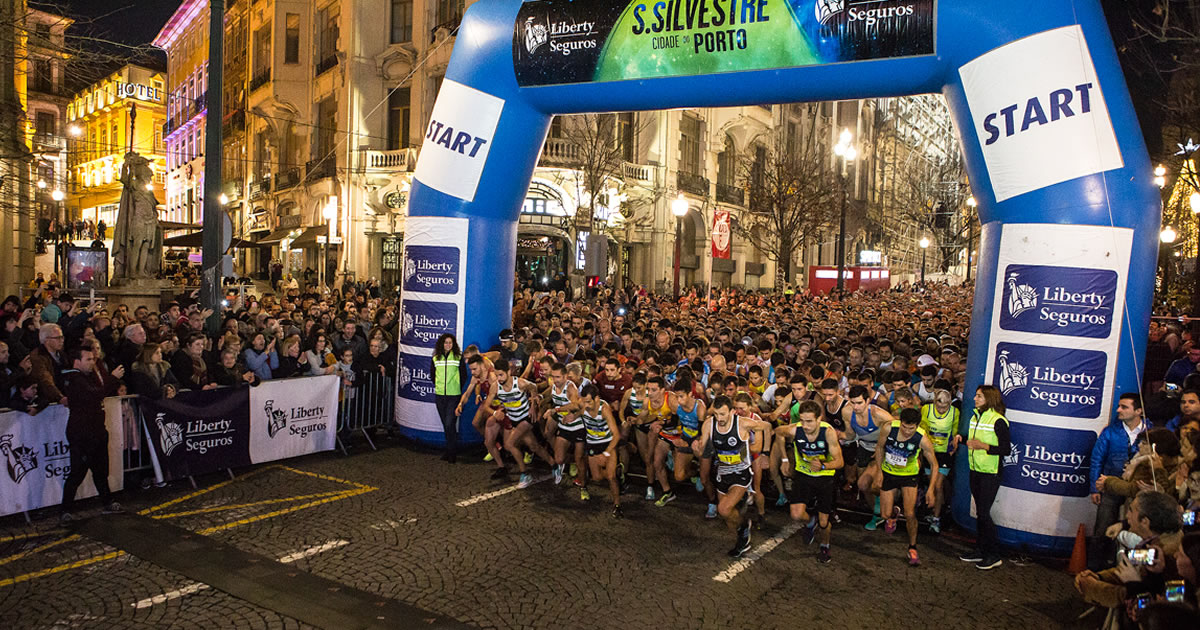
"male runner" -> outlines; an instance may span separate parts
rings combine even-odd
[[[938,476],[931,476],[930,486],[934,489],[934,500],[931,504],[933,512],[929,518],[929,529],[935,534],[940,534],[940,515],[946,499],[945,492],[946,480],[953,467],[953,457],[957,447],[953,437],[958,433],[960,410],[952,405],[952,393],[944,389],[935,389],[933,403],[925,405],[922,410],[921,427],[932,442],[938,465]]]
[[[750,434],[755,431],[767,432],[772,429],[768,423],[751,418],[739,416],[732,412],[730,398],[721,395],[713,402],[712,413],[713,421],[704,423],[702,434],[693,447],[702,451],[711,445],[715,455],[717,468],[716,489],[718,496],[718,511],[731,531],[735,531],[737,535],[735,546],[727,553],[732,557],[739,557],[750,548],[751,522],[745,519],[741,510],[742,503],[753,481],[750,445]],[[747,395],[743,404],[747,409],[751,403]]]
[[[889,534],[895,531],[899,508],[894,506],[895,490],[900,489],[909,540],[907,555],[910,566],[918,566],[920,562],[916,547],[918,528],[916,509],[921,456],[933,469],[931,484],[926,493],[926,502],[932,504],[934,500],[934,485],[939,479],[938,465],[932,443],[920,428],[921,413],[913,408],[901,409],[899,422],[887,421],[881,427],[881,434],[886,436],[883,448],[876,449],[875,462],[882,471],[882,481],[876,481],[877,487],[882,489],[881,498],[882,513],[887,515],[885,530]]]
[[[514,458],[520,472],[518,488],[525,488],[532,484],[532,477],[527,471],[525,459],[520,447],[522,444],[551,466],[556,464],[549,454],[533,437],[531,431],[533,427],[532,420],[536,415],[537,389],[533,383],[513,376],[508,361],[501,358],[494,361],[489,394],[485,407],[495,400],[500,401],[501,407],[493,412],[491,420],[498,423],[506,420],[512,427],[504,432],[504,446]],[[496,476],[503,478],[507,473],[507,469],[500,465],[504,473]]]
[[[873,506],[874,515],[863,528],[874,532],[881,521],[876,490],[880,473],[879,468],[875,460],[876,447],[880,436],[880,426],[894,419],[888,412],[873,405],[868,401],[869,391],[864,387],[859,385],[851,388],[849,394],[850,406],[843,410],[843,419],[847,427],[844,435],[848,437],[855,436],[857,441],[856,467],[858,471],[857,484],[869,506]]]
[[[547,434],[554,436],[553,440],[555,452],[554,481],[556,485],[562,482],[564,469],[569,450],[573,452],[574,462],[582,463],[584,459],[585,428],[577,410],[578,390],[575,384],[566,378],[566,366],[557,362],[551,369],[550,407],[544,414],[548,428],[557,429]],[[576,475],[576,485],[582,485],[581,477]]]
[[[622,518],[623,514],[620,504],[620,492],[616,475],[617,461],[616,450],[620,440],[620,434],[609,404],[600,399],[598,388],[593,384],[588,384],[579,393],[580,414],[586,429],[586,441],[590,477],[608,481],[613,503],[612,518]]]
[[[843,463],[837,430],[821,419],[823,415],[820,404],[813,401],[802,401],[797,407],[798,424],[789,424],[775,429],[776,437],[791,441],[791,466],[785,467],[785,474],[792,478],[792,489],[789,495],[791,519],[808,523],[811,519],[809,507],[817,512],[817,533],[811,528],[806,528],[806,542],[811,543],[815,538],[819,540],[820,547],[817,558],[820,563],[831,562],[830,543],[830,517],[834,504],[835,487],[834,476]]]
[[[735,416],[761,423],[756,427],[746,423],[749,434],[753,481],[752,498],[757,510],[758,518],[754,520],[754,525],[760,529],[765,518],[765,498],[761,490],[762,479],[769,467],[771,448],[770,437],[773,433],[774,426],[764,420],[754,411],[758,408],[754,401],[759,398],[743,393],[735,397]],[[719,481],[721,461],[718,456],[718,479]],[[710,416],[714,415],[715,407],[710,412]],[[718,500],[718,512],[720,508]]]

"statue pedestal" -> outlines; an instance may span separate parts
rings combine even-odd
[[[126,280],[117,285],[112,286],[100,292],[105,298],[109,304],[109,312],[112,313],[112,307],[118,304],[127,305],[130,315],[140,306],[144,306],[152,312],[161,312],[162,306],[165,302],[169,302],[174,296],[173,284],[169,280],[147,279],[145,280]]]

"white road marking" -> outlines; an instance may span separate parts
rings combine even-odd
[[[208,584],[196,582],[189,582],[175,590],[140,600],[130,605],[136,609],[142,609],[183,597],[211,588]],[[278,562],[287,564],[350,544],[344,540],[334,540],[301,551],[286,555],[278,559]]]
[[[482,494],[457,502],[455,506],[462,507],[466,507],[501,496],[505,495],[518,490],[517,484],[512,485],[502,489]],[[543,482],[552,478],[551,473],[546,475],[534,478],[531,485]]]
[[[787,525],[777,534],[762,543],[713,578],[716,581],[728,583],[740,573],[751,566],[754,562],[760,559],[805,526],[795,521]]]
[[[416,523],[418,519],[409,517],[403,520],[389,520],[370,526],[370,529],[378,531],[382,530],[395,529],[401,525]]]

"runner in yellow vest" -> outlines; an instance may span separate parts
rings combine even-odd
[[[795,408],[799,423],[782,426],[775,429],[776,437],[789,442],[791,465],[784,467],[784,474],[792,478],[793,482],[789,497],[791,519],[801,522],[811,522],[809,507],[813,508],[817,514],[818,532],[811,527],[806,530],[806,542],[811,543],[814,538],[819,538],[820,546],[817,558],[818,562],[827,563],[831,562],[830,545],[830,515],[834,507],[835,487],[834,475],[844,464],[837,430],[822,420],[824,414],[819,403],[812,401],[801,401]]]
[[[970,477],[970,489],[976,505],[977,517],[977,550],[961,555],[960,559],[966,562],[975,562],[978,569],[988,570],[1001,566],[995,524],[990,513],[1000,486],[1000,472],[1002,465],[1002,457],[1010,453],[1011,444],[1008,420],[1003,415],[1006,410],[999,391],[995,386],[981,385],[977,390],[974,397],[975,410],[969,425],[965,443],[969,451]],[[956,443],[964,443],[963,436],[957,435]]]
[[[888,421],[882,425],[880,435],[886,436],[876,450],[875,459],[882,472],[880,487],[881,513],[886,515],[885,531],[890,534],[895,531],[900,509],[895,504],[895,490],[900,489],[909,542],[907,555],[910,566],[918,566],[920,562],[916,547],[918,524],[916,514],[920,461],[922,456],[933,470],[933,478],[926,494],[926,503],[932,503],[934,496],[933,484],[938,481],[939,476],[933,444],[920,427],[921,414],[916,409],[906,408],[901,410],[898,422]]]
[[[923,407],[920,427],[933,443],[939,474],[934,482],[931,474],[930,486],[934,488],[935,498],[931,504],[932,513],[928,519],[930,530],[936,534],[940,534],[940,518],[943,507],[946,503],[946,479],[951,473],[953,465],[953,456],[957,448],[956,436],[959,430],[960,410],[952,405],[952,393],[944,389],[935,389],[933,393],[934,401]]]

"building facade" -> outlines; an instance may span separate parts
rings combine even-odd
[[[466,3],[461,0],[236,0],[227,6],[224,57],[223,191],[237,237],[257,243],[234,257],[239,273],[265,275],[275,262],[285,274],[319,280],[378,278],[386,286],[396,285],[412,174],[428,120],[446,70]],[[518,221],[517,280],[536,287],[580,286],[594,277],[666,290],[672,286],[677,257],[681,286],[704,285],[768,288],[777,286],[776,261],[734,232],[729,259],[711,257],[709,243],[715,214],[728,215],[734,224],[753,220],[741,165],[780,138],[806,138],[828,154],[830,168],[842,168],[833,150],[843,130],[850,130],[859,157],[846,165],[845,189],[849,208],[845,248],[848,264],[856,262],[861,251],[888,246],[883,207],[887,182],[881,169],[880,124],[891,101],[863,100],[819,104],[708,108],[555,118]],[[182,222],[199,223],[203,165],[207,2],[185,0],[155,41],[169,53],[167,214]],[[584,172],[573,137],[580,125],[601,125],[619,149],[621,159],[598,180]],[[793,276],[782,280],[804,285],[806,265],[836,264],[838,226],[835,220],[791,250]],[[670,209],[682,195],[689,210],[679,221]]]
[[[167,154],[163,134],[167,108],[166,77],[161,71],[134,65],[127,65],[76,94],[66,107],[69,150],[68,155],[69,185],[66,203],[70,217],[115,226],[122,188],[120,170],[127,152],[136,152],[150,161],[158,196],[162,196],[167,174]]]

